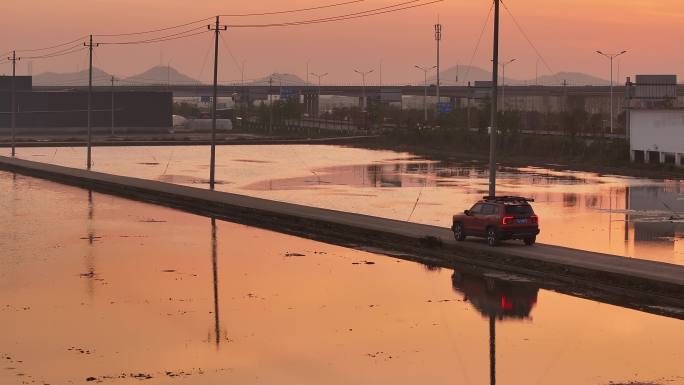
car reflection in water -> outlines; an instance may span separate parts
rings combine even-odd
[[[455,291],[463,294],[464,300],[470,302],[477,310],[481,314],[486,317],[493,317],[498,320],[511,319],[523,319],[530,318],[531,311],[537,302],[538,287],[533,286],[527,282],[513,281],[484,275],[466,274],[455,270],[452,276],[452,284]]]
[[[480,314],[489,319],[490,377],[490,385],[496,385],[496,321],[510,320],[515,319],[521,320],[530,318],[531,311],[536,304],[539,289],[528,282],[515,281],[501,277],[497,277],[490,275],[478,275],[455,270],[452,276],[452,286],[455,291],[463,294],[464,300],[470,302]]]

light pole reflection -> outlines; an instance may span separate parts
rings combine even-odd
[[[215,343],[218,350],[220,343],[220,324],[218,300],[218,287],[217,264],[217,238],[216,219],[212,217],[211,220],[211,249],[212,259],[213,281],[214,309],[214,323]]]

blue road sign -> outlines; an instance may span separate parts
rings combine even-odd
[[[439,113],[449,113],[453,111],[453,105],[450,103],[452,102],[439,102],[437,105],[437,109]]]
[[[289,99],[294,98],[299,96],[299,94],[297,90],[292,88],[286,87],[282,87],[280,90],[280,98],[283,99]]]

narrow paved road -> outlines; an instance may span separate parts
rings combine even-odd
[[[192,187],[170,184],[156,181],[113,175],[0,156],[0,168],[30,175],[91,188],[113,194],[205,212],[220,211],[229,208],[246,212],[256,212],[281,218],[290,218],[319,224],[342,225],[360,232],[387,233],[418,240],[428,236],[436,237],[449,246],[456,244],[450,229],[359,214],[311,207]],[[458,243],[458,247],[466,253],[495,255],[503,257],[513,256],[544,263],[585,269],[600,273],[610,273],[678,286],[680,293],[684,288],[684,266],[592,252],[550,245],[539,244],[529,247],[516,243],[507,243],[497,248],[491,248],[481,241],[472,240]],[[317,231],[314,225],[310,232]]]

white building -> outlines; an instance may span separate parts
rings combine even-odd
[[[684,154],[684,109],[637,109],[630,111],[630,152],[632,161],[642,161],[646,163],[673,163],[681,167]]]
[[[684,110],[677,98],[677,84],[675,75],[637,75],[636,84],[629,83],[631,96],[629,101],[628,132],[630,147],[630,157],[632,161],[651,163],[668,163],[683,166],[682,156],[684,156]]]

